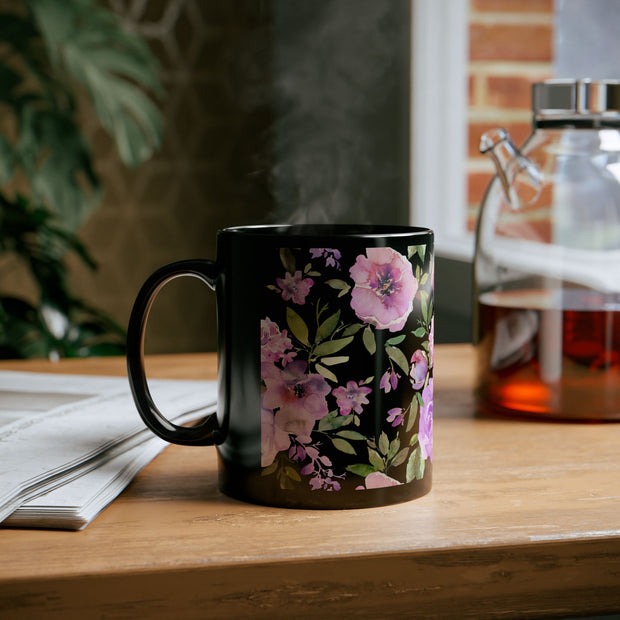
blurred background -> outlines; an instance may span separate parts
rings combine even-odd
[[[413,40],[416,0],[109,0],[104,4],[130,33],[145,41],[156,61],[163,91],[150,93],[161,114],[161,145],[141,163],[131,168],[122,163],[113,139],[86,105],[79,118],[101,186],[101,203],[79,224],[78,236],[98,266],[94,272],[73,252],[65,260],[72,290],[124,328],[138,287],[157,266],[183,258],[215,258],[215,230],[232,225],[277,222],[358,222],[426,225],[412,205],[412,84],[416,84],[414,54],[425,54]],[[613,0],[449,0],[461,7],[427,34],[442,49],[447,26],[461,28],[466,46],[460,51],[464,80],[446,86],[448,104],[463,121],[463,145],[456,154],[463,165],[456,171],[443,171],[448,184],[455,173],[464,191],[457,208],[465,250],[438,252],[436,271],[436,342],[462,342],[471,340],[471,240],[480,201],[493,170],[478,152],[479,136],[490,127],[505,126],[519,144],[530,132],[530,84],[554,76],[582,77],[595,61],[575,52],[575,37],[584,39],[584,23],[593,23],[592,39],[600,41],[602,27],[612,31]],[[196,279],[175,280],[162,291],[152,313],[146,344],[149,353],[215,350],[215,296]],[[8,259],[6,246],[0,256],[0,292],[30,299],[35,306],[38,295],[20,261]],[[443,205],[427,205],[442,228]],[[2,0],[3,11],[24,3]],[[0,40],[12,31],[6,24],[0,28]]]

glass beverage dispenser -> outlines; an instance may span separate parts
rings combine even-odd
[[[532,85],[533,131],[520,151],[503,129],[494,129],[481,138],[480,150],[492,158],[497,172],[486,191],[478,220],[475,262],[475,343],[478,357],[477,396],[481,409],[502,413],[558,419],[620,420],[620,81],[552,80]]]

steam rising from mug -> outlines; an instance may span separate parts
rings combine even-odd
[[[409,46],[409,4],[392,0],[313,0],[288,0],[274,4],[273,92],[274,102],[274,120],[267,133],[270,154],[266,155],[270,188],[275,200],[274,221],[292,223],[385,222],[386,205],[401,212],[392,212],[394,221],[406,222],[408,190]]]

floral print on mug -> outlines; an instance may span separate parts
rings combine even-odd
[[[343,248],[281,248],[277,251],[280,274],[265,285],[260,333],[261,359],[261,475],[277,477],[281,489],[294,489],[303,484],[313,491],[339,491],[346,487],[360,491],[404,484],[421,479],[433,457],[433,260],[425,245],[403,247],[403,253],[388,247],[373,247],[349,257]],[[367,369],[382,369],[376,375]]]

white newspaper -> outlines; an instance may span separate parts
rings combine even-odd
[[[148,430],[137,413],[126,378],[0,371],[0,525],[10,526],[70,529],[82,529],[108,504],[114,499],[139,471],[167,445]],[[215,381],[191,381],[151,380],[148,385],[159,408],[169,419],[181,424],[197,421],[215,410],[217,391]]]

